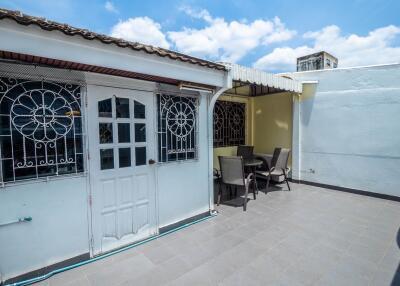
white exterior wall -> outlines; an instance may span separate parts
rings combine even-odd
[[[207,109],[207,94],[202,94],[199,99],[198,122],[199,126],[198,131],[198,150],[199,158],[195,160],[165,163],[157,165],[157,179],[159,203],[159,221],[160,227],[165,226],[202,213],[209,211],[208,168]]]
[[[90,252],[90,219],[90,212],[88,204],[89,183],[86,176],[54,179],[47,181],[10,185],[4,188],[0,188],[0,224],[9,221],[28,216],[34,219],[30,222],[25,222],[0,227],[0,282],[37,269],[86,253]],[[199,159],[185,162],[168,163],[156,165],[156,177],[158,218],[160,227],[209,211],[208,166],[209,155],[208,150],[207,119],[207,94],[200,95],[198,119],[199,129],[198,137]],[[147,82],[117,77],[97,75],[86,73],[88,97],[97,96],[89,91],[92,84],[124,88],[137,88],[150,91],[156,91],[156,84]],[[184,73],[185,77],[194,79],[198,82],[205,84],[227,81],[225,72],[208,71],[204,68],[190,66],[176,61],[168,64],[172,73]],[[77,57],[81,54],[64,47],[63,52],[69,51]],[[160,66],[164,65],[166,59],[160,59]],[[161,76],[169,76],[167,69]],[[136,67],[135,61],[130,61],[131,66]],[[9,41],[1,41],[0,48],[6,42],[13,42]],[[2,27],[0,27],[0,37],[2,37]],[[147,59],[149,55],[144,55],[142,59]],[[181,66],[183,71],[178,71]]]
[[[24,222],[0,227],[0,283],[10,278],[86,253],[90,252],[90,212],[88,204],[88,194],[91,188],[87,181],[88,176],[58,179],[45,182],[39,182],[11,185],[0,189],[0,224],[9,221],[28,216],[34,219],[30,222]],[[26,26],[20,25],[11,20],[2,20],[0,27],[0,50],[22,53],[136,72],[219,87],[229,84],[226,72],[195,65],[118,47],[112,44],[108,45],[99,42],[86,40],[79,36],[67,36],[57,31],[45,31],[34,25]],[[191,161],[156,165],[157,208],[159,227],[182,220],[209,210],[207,123],[207,95],[201,95],[198,118],[199,126],[199,159]],[[108,76],[86,74],[88,86],[88,97],[97,96],[90,93],[90,84],[127,88],[139,88],[151,91],[156,91],[156,84]]]
[[[48,182],[32,182],[13,185],[0,189],[0,223],[14,220],[21,217],[32,216],[32,222],[23,222],[0,227],[0,271],[3,280],[34,270],[38,269],[75,256],[89,252],[87,209],[86,177],[77,177],[52,180]]]
[[[304,91],[300,98],[298,111],[300,117],[294,116],[294,120],[298,119],[299,130],[298,141],[299,151],[298,158],[300,165],[298,172],[294,172],[294,178],[302,180],[384,194],[400,196],[400,79],[400,65],[390,65],[294,73],[290,75],[301,81],[318,81],[318,83],[306,83]]]

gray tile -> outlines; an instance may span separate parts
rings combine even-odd
[[[372,286],[393,286],[400,285],[400,267],[398,270],[394,272],[390,271],[384,271],[380,270],[376,271],[369,285]]]
[[[316,285],[333,286],[341,285],[350,286],[364,286],[369,284],[369,280],[368,279],[356,276],[343,275],[340,273],[333,272],[324,276],[320,279],[312,284],[313,285],[318,286]]]
[[[392,251],[388,251],[378,266],[378,269],[385,272],[395,273],[400,270],[400,256],[399,256],[395,253]]]
[[[229,276],[220,282],[218,285],[223,286],[261,286],[265,284],[261,284],[253,279],[250,275],[248,275],[244,272],[237,272]]]
[[[261,285],[273,285],[273,282],[278,280],[281,274],[284,273],[284,268],[274,262],[276,261],[270,257],[266,256],[262,256],[254,260],[254,262],[244,267],[240,271],[243,276],[252,277],[252,279]]]
[[[70,285],[71,282],[82,280],[87,280],[86,277],[85,273],[82,268],[78,267],[52,276],[48,279],[49,283],[49,285],[53,286],[60,285],[58,286]],[[78,281],[77,284],[79,284]]]
[[[49,279],[47,279],[33,284],[31,285],[40,286],[49,286],[50,284]]]
[[[199,244],[198,244],[180,254],[177,256],[194,268],[210,260],[216,256],[216,254],[211,248],[205,247]]]
[[[205,248],[207,248],[211,250],[217,255],[237,245],[243,241],[243,237],[241,237],[237,235],[229,233],[226,234],[218,237],[212,240],[206,241],[207,242],[200,244]]]
[[[219,261],[212,260],[198,267],[193,269],[176,279],[171,282],[171,285],[216,285],[232,274],[236,271],[231,267],[227,265],[222,263]]]
[[[219,259],[224,259],[227,263],[231,263],[237,268],[239,268],[253,262],[257,258],[262,255],[266,253],[264,249],[250,240],[243,242],[231,249],[230,249],[218,256]]]
[[[369,245],[362,244],[357,242],[352,242],[348,250],[349,255],[351,255],[368,261],[372,263],[379,264],[381,260],[382,260],[384,256],[386,251],[386,247],[381,245],[375,245],[375,247],[372,247]]]
[[[61,284],[64,286],[64,285],[67,286],[92,286],[89,281],[86,277],[82,278],[76,280],[72,280],[65,284]],[[53,284],[56,285],[62,285],[60,284]]]
[[[157,285],[164,285],[167,283],[176,279],[190,270],[190,266],[181,259],[177,257],[174,257],[170,259],[159,265],[151,271],[139,276],[132,281],[129,281],[129,283],[125,283],[125,285],[144,285],[148,286]]]
[[[131,258],[141,253],[136,249],[138,248],[132,248],[127,250],[126,250],[112,256],[112,259],[113,263],[116,262]]]
[[[113,263],[106,268],[101,271],[95,272],[87,275],[89,282],[93,285],[115,285],[120,284],[126,281],[134,281],[135,278],[155,268],[154,264],[146,257],[142,254],[138,255],[120,262]]]
[[[305,284],[301,282],[301,279],[299,279],[295,276],[286,273],[279,275],[276,279],[269,284],[269,285],[280,286],[301,286],[312,285],[310,284]]]
[[[159,264],[166,261],[170,259],[176,255],[176,252],[168,246],[166,245],[161,245],[161,246],[150,248],[144,250],[140,250],[149,260],[155,264]]]
[[[377,269],[376,265],[366,260],[362,260],[361,258],[357,257],[353,257],[346,254],[340,258],[335,268],[332,272],[333,273],[339,276],[347,277],[351,277],[358,281],[365,281],[363,280],[369,281]]]
[[[248,205],[248,211],[244,213],[241,207],[236,208],[225,205],[218,206],[219,216],[202,222],[134,248],[67,272],[61,273],[36,285],[57,285],[61,286],[82,285],[117,285],[122,286],[145,285],[214,285],[273,285],[277,286],[340,285],[400,285],[399,276],[400,250],[397,241],[398,230],[400,226],[400,203],[371,198],[304,185],[292,184],[292,192],[283,191],[278,188],[268,194],[260,193],[256,200],[251,200]]]
[[[87,275],[104,271],[109,268],[109,266],[113,264],[115,258],[114,256],[110,256],[105,258],[104,258],[82,266],[77,269],[80,269],[81,270]],[[65,275],[67,274],[62,274]]]

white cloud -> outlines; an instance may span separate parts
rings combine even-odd
[[[187,14],[187,15],[197,19],[202,19],[207,22],[211,23],[213,20],[212,16],[210,14],[206,9],[196,10],[190,7],[191,6],[180,6],[179,10],[182,11]]]
[[[317,31],[304,33],[303,37],[312,41],[312,45],[293,48],[287,47],[274,49],[272,52],[260,58],[254,63],[254,67],[266,70],[274,70],[291,71],[295,69],[296,65],[296,57],[323,50],[331,53],[339,59],[339,66],[342,67],[400,62],[400,46],[391,46],[392,40],[396,38],[400,33],[400,28],[392,25],[376,29],[370,32],[365,36],[361,36],[354,34],[346,36],[342,36],[339,26],[331,25]]]
[[[289,71],[293,70],[296,66],[296,58],[301,56],[306,55],[315,51],[314,49],[306,46],[301,46],[296,48],[284,47],[280,48],[276,48],[270,53],[257,60],[253,65],[254,67],[259,69],[277,71],[275,70],[284,71]]]
[[[297,32],[293,30],[286,29],[285,25],[284,25],[278,17],[275,17],[273,21],[274,22],[275,30],[263,40],[265,45],[272,43],[281,42],[287,41],[291,39],[295,36]]]
[[[213,18],[207,10],[195,10],[185,5],[181,10],[191,17],[204,20],[207,24],[204,28],[197,29],[191,28],[184,28],[180,31],[174,31],[168,32],[168,38],[175,46],[181,52],[201,57],[207,57],[216,60],[235,62],[239,60],[252,50],[260,45],[267,45],[271,43],[285,41],[293,37],[295,32],[287,29],[277,16],[273,21],[259,19],[249,23],[245,21],[234,21],[228,22],[221,18]]]
[[[104,4],[104,8],[108,11],[112,13],[119,13],[118,9],[115,6],[111,1],[106,1],[105,6]]]
[[[121,21],[112,28],[111,33],[112,37],[122,38],[126,40],[138,42],[164,48],[169,48],[170,46],[165,36],[161,30],[161,25],[150,18],[146,17],[138,17],[134,18],[130,18],[125,21]]]

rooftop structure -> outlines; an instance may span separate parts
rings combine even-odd
[[[304,71],[317,70],[328,69],[337,68],[338,64],[338,59],[332,55],[324,51],[319,52],[311,54],[297,58],[297,71]]]

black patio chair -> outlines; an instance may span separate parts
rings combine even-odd
[[[244,196],[243,210],[246,211],[248,194],[250,185],[253,181],[254,174],[250,173],[246,178],[244,171],[243,158],[238,156],[219,156],[221,180],[222,183],[230,187],[234,186],[235,187],[244,187],[245,191]],[[222,193],[222,189],[220,189],[218,195],[217,201],[217,205],[219,205],[221,199]],[[254,184],[253,184],[253,196],[256,200],[256,194]]]
[[[289,191],[291,190],[290,187],[287,176],[288,171],[290,170],[287,165],[288,165],[288,160],[290,152],[290,149],[282,148],[275,148],[273,156],[271,160],[271,164],[269,165],[267,160],[259,153],[256,157],[264,162],[263,166],[265,166],[266,170],[257,170],[256,175],[262,178],[267,180],[266,191],[268,191],[269,184],[270,182],[271,176],[283,176],[285,179],[281,182],[286,182]]]
[[[222,193],[222,189],[221,176],[220,172],[217,168],[213,168],[213,178],[216,183],[217,183],[218,187],[218,193]]]
[[[241,156],[244,159],[251,159],[253,158],[254,146],[244,145],[239,145],[237,148],[237,156]]]

